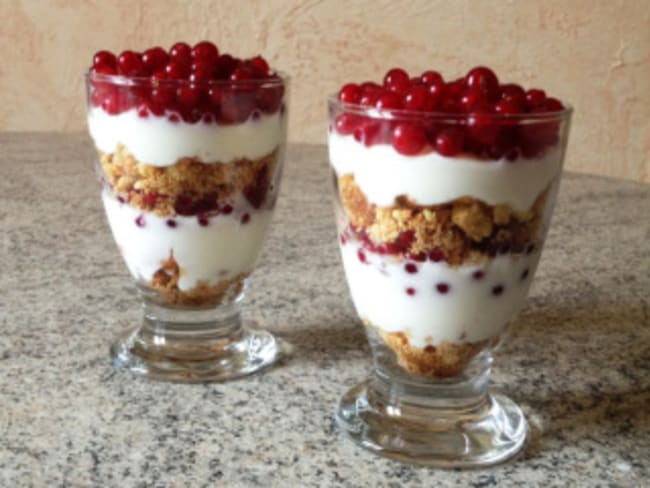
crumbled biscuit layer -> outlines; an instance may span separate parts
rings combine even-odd
[[[484,261],[497,252],[506,250],[520,252],[527,244],[535,239],[549,192],[548,188],[541,193],[528,211],[519,213],[506,205],[491,206],[469,197],[462,197],[442,205],[420,206],[405,196],[398,197],[393,207],[379,207],[369,202],[351,174],[346,174],[338,178],[339,192],[344,210],[352,227],[363,231],[375,244],[395,242],[404,232],[410,232],[414,236],[407,252],[416,255],[436,250],[441,251],[450,265],[455,266],[466,263]]]
[[[242,292],[244,280],[248,277],[248,273],[243,273],[231,279],[221,281],[215,285],[199,280],[196,287],[188,290],[180,290],[177,285],[183,271],[170,251],[169,259],[161,263],[161,267],[156,271],[149,285],[158,291],[163,301],[168,304],[182,306],[193,306],[197,307],[215,305],[230,301]]]
[[[278,162],[278,149],[258,160],[240,159],[228,163],[214,162],[203,162],[196,158],[180,158],[174,165],[159,167],[141,163],[132,156],[125,146],[119,145],[114,153],[100,153],[100,162],[105,178],[117,196],[124,198],[131,205],[146,211],[150,211],[160,216],[191,213],[192,209],[203,208],[210,210],[229,202],[235,194],[243,193],[246,197],[250,194],[253,206],[266,193]],[[190,212],[179,211],[179,203]]]
[[[403,332],[388,333],[377,329],[384,341],[395,353],[400,366],[412,374],[430,377],[452,377],[460,375],[465,369],[474,357],[487,347],[494,345],[497,341],[487,340],[474,343],[455,343],[445,341],[436,346],[428,345],[424,348],[415,347],[409,344],[407,336]]]

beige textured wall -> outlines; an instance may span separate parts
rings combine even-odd
[[[0,39],[4,56],[0,66],[0,130],[76,131],[85,129],[81,76],[93,52],[104,47],[117,51],[127,48],[142,49],[152,44],[167,46],[177,40],[197,41],[203,38],[214,40],[222,49],[246,56],[264,52],[275,66],[293,75],[290,132],[291,141],[325,142],[325,96],[343,82],[378,77],[386,68],[398,65],[417,71],[430,67],[454,76],[477,64],[488,64],[508,78],[541,87],[573,104],[576,108],[567,165],[571,169],[650,182],[650,0],[306,0],[302,1],[186,0],[0,0]]]

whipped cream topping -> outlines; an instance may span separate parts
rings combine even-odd
[[[205,163],[223,162],[227,163],[237,159],[258,159],[270,153],[286,140],[286,117],[280,112],[272,114],[260,114],[259,118],[250,118],[244,123],[232,125],[207,124],[202,122],[191,124],[183,121],[171,122],[166,117],[149,115],[146,119],[139,116],[135,108],[117,115],[111,115],[99,108],[91,107],[88,113],[88,121],[89,131],[98,150],[112,154],[121,143],[139,162],[160,167],[173,165],[177,160],[186,157],[197,158]]]
[[[471,265],[453,268],[442,262],[417,262],[417,273],[408,273],[404,267],[405,262],[363,250],[366,262],[360,260],[358,254],[360,248],[356,242],[348,241],[341,249],[344,267],[353,302],[359,317],[386,332],[403,332],[412,346],[423,348],[429,345],[436,346],[445,341],[456,343],[472,343],[498,336],[525,304],[532,278],[540,256],[539,251],[526,255],[501,255],[482,266]],[[480,269],[483,273],[482,279],[476,279],[472,274]],[[441,293],[437,288],[438,283],[447,286],[446,293]],[[498,293],[494,292],[495,287],[502,287]],[[410,288],[413,294],[406,292]]]
[[[351,174],[370,202],[382,207],[393,206],[397,197],[404,195],[423,206],[441,204],[466,196],[480,200],[489,205],[507,204],[517,211],[528,211],[539,195],[551,182],[561,169],[562,151],[560,146],[547,150],[541,157],[534,159],[518,159],[514,163],[506,160],[492,161],[481,161],[469,156],[445,157],[435,152],[414,156],[406,156],[399,153],[390,145],[380,144],[368,147],[356,141],[352,135],[342,136],[335,131],[329,131],[329,155],[331,164],[338,176]]]
[[[219,215],[212,218],[207,226],[201,226],[196,217],[173,216],[176,227],[167,226],[168,217],[160,217],[152,213],[144,212],[125,203],[119,202],[108,190],[104,190],[102,197],[111,230],[131,274],[136,280],[150,282],[154,274],[169,257],[171,252],[182,270],[178,284],[180,290],[195,288],[200,280],[215,285],[224,280],[231,279],[242,273],[252,272],[263,243],[272,215],[272,210],[249,211],[250,218],[246,224],[241,223],[242,214],[236,211],[229,215]],[[142,226],[136,225],[136,219],[142,215]]]

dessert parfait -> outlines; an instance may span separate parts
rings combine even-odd
[[[446,80],[435,70],[413,77],[398,67],[387,72],[382,82],[346,83],[330,101],[329,155],[334,176],[341,255],[353,303],[372,343],[376,369],[386,377],[401,376],[409,381],[452,383],[470,377],[469,367],[481,358],[478,370],[488,371],[493,347],[499,343],[508,324],[524,304],[538,262],[560,176],[568,125],[565,104],[538,89],[525,89],[518,84],[501,83],[491,69],[477,66],[460,79]]]
[[[268,228],[277,195],[286,138],[285,79],[271,69],[262,56],[244,59],[220,52],[212,42],[204,41],[192,46],[179,41],[167,51],[157,46],[140,53],[128,50],[117,56],[107,51],[96,52],[88,77],[88,127],[98,153],[103,203],[114,238],[131,274],[142,293],[149,316],[174,309],[176,318],[184,312],[203,310],[203,315],[185,316],[179,322],[209,322],[210,311],[222,311],[242,298],[247,278],[253,270]]]

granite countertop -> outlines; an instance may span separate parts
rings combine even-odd
[[[331,413],[339,395],[368,374],[371,357],[350,301],[338,255],[324,145],[294,145],[289,150],[282,192],[264,255],[252,281],[244,318],[284,337],[295,346],[293,356],[278,367],[232,383],[188,385],[150,382],[112,369],[107,350],[116,333],[140,320],[139,300],[107,228],[92,167],[94,155],[86,135],[0,134],[0,223],[2,228],[0,263],[0,487],[29,486],[263,486],[267,487],[356,486],[650,486],[650,185],[569,173],[565,175],[552,227],[527,307],[516,323],[514,334],[498,355],[492,382],[523,405],[533,430],[524,452],[512,461],[489,469],[462,471],[413,467],[371,455],[342,438],[335,427]]]

